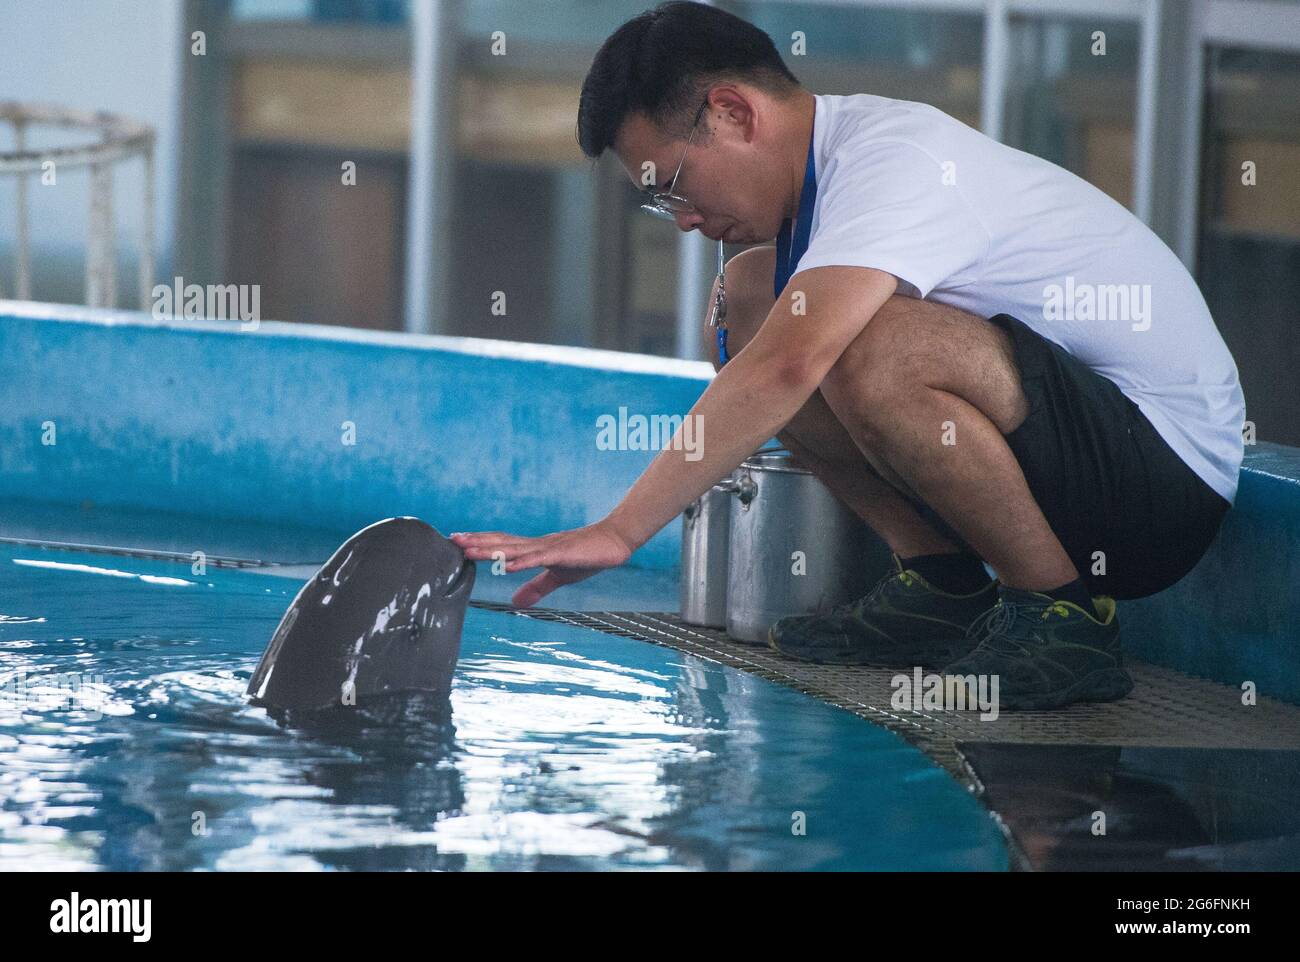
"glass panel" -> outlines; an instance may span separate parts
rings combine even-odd
[[[602,42],[623,23],[655,5],[651,0],[548,0],[542,3],[531,0],[462,0],[462,15],[463,32],[468,36],[489,37],[494,31],[502,31],[510,39],[529,41],[545,41],[558,44],[589,47],[593,55]]]
[[[277,21],[310,20],[326,22],[400,23],[408,19],[408,0],[235,0],[231,5],[231,16],[238,20],[273,20]]]
[[[619,345],[619,349],[670,356],[674,354],[675,347],[678,270],[678,238],[681,232],[670,222],[657,219],[639,211],[641,199],[630,194],[624,208],[628,227],[627,246],[626,303]],[[710,243],[709,263],[715,260],[715,248]],[[701,302],[698,312],[702,320],[707,305]]]
[[[1235,49],[1208,50],[1201,190],[1198,280],[1219,326],[1237,361],[1247,402],[1247,418],[1254,423],[1258,439],[1300,445],[1300,397],[1296,372],[1300,370],[1300,195],[1300,55]]]
[[[405,1],[393,0],[237,0],[231,5],[232,29],[212,34],[227,67],[224,90],[208,92],[228,104],[225,130],[210,130],[211,142],[190,147],[196,157],[218,156],[225,165],[223,209],[211,214],[225,223],[223,283],[259,285],[261,315],[285,320],[382,329],[402,328],[411,82],[406,53]],[[196,162],[201,180],[217,179],[203,160]]]
[[[975,127],[979,126],[983,15],[926,10],[868,9],[842,5],[749,1],[735,4],[735,12],[767,31],[802,84],[817,93],[836,94],[867,93],[928,103]],[[801,34],[805,52],[797,52],[796,31]]]
[[[625,290],[625,238],[629,231],[623,200],[625,175],[611,156],[594,168],[576,145],[575,126],[581,82],[600,44],[625,21],[647,9],[645,0],[554,0],[545,4],[545,16],[538,16],[539,5],[518,0],[466,0],[461,4],[456,82],[458,126],[454,198],[455,252],[448,333],[523,341],[642,350],[648,345],[631,331],[634,309]],[[654,318],[654,330],[666,328],[671,350],[672,316],[665,324]],[[504,293],[503,311],[493,303],[497,291]],[[672,279],[666,292],[671,304]]]
[[[1010,54],[1003,142],[1042,157],[1083,177],[1126,206],[1132,207],[1136,84],[1140,29],[1135,22],[1093,20],[1050,20],[1014,17],[1011,22]]]

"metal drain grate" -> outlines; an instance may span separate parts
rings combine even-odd
[[[792,660],[765,647],[735,641],[721,631],[687,625],[674,614],[602,611],[580,612],[549,609],[515,609],[507,605],[475,601],[473,606],[541,620],[559,622],[663,645],[781,684],[849,711],[892,730],[929,755],[967,786],[971,779],[955,747],[968,741],[1052,744],[1242,748],[1300,748],[1300,708],[1261,696],[1256,706],[1244,706],[1236,688],[1145,663],[1129,663],[1135,682],[1134,691],[1122,701],[1104,704],[1078,704],[1059,711],[1003,712],[994,720],[982,720],[977,712],[899,710],[891,706],[893,669],[817,665]]]

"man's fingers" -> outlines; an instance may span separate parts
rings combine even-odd
[[[555,552],[550,549],[537,549],[520,552],[507,559],[506,571],[510,572],[551,565],[556,563]]]
[[[522,553],[530,550],[530,546],[526,543],[504,543],[494,545],[474,547],[462,547],[466,557],[472,560],[497,560],[498,556],[507,561],[518,556]]]
[[[462,547],[466,545],[486,545],[499,541],[519,541],[520,537],[515,534],[508,534],[504,532],[458,532],[446,536]]]
[[[501,532],[473,532],[471,533],[455,533],[449,536],[449,539],[462,548],[471,546],[476,547],[491,546],[509,544],[518,544],[533,541],[538,539]]]
[[[494,539],[506,536],[501,532],[458,532],[448,535],[449,539],[458,544],[463,546],[476,544],[483,539]]]
[[[533,578],[517,590],[512,598],[512,604],[516,607],[529,607],[565,583],[552,572],[547,570]]]
[[[451,540],[460,547],[470,560],[497,560],[498,555],[507,560],[528,549],[534,547],[540,539],[524,537],[498,532],[480,532],[476,533],[457,533],[450,536]]]

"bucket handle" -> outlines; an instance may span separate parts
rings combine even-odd
[[[747,508],[758,494],[758,487],[748,472],[738,468],[741,472],[740,477],[730,477],[715,485],[720,489],[738,496],[743,506]],[[759,448],[751,457],[761,454],[785,453],[792,454],[786,446],[778,446]]]
[[[740,478],[728,478],[718,483],[716,487],[726,492],[735,494],[739,497],[742,504],[746,507],[751,503],[758,493],[758,487],[748,473],[744,473]]]
[[[757,495],[758,487],[748,473],[744,473],[738,478],[733,476],[725,478],[714,485],[712,489],[738,495],[743,505],[747,507]],[[791,454],[787,447],[780,446],[757,449],[752,456],[760,454],[782,453]],[[684,511],[686,520],[692,521],[699,510],[700,503],[698,499]]]

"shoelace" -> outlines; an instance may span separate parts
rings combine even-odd
[[[973,622],[967,633],[967,638],[978,642],[979,646],[1003,653],[1013,653],[1026,650],[1023,642],[1034,640],[1032,629],[1036,622],[1045,621],[1053,614],[1068,618],[1070,611],[1063,604],[1055,603],[1044,606],[1037,602],[1014,602],[1000,598],[998,602]]]
[[[893,571],[881,578],[877,583],[867,594],[856,600],[833,606],[827,614],[832,617],[854,616],[875,602],[880,596],[893,582],[898,581],[905,585],[911,585],[913,580],[905,571]]]

